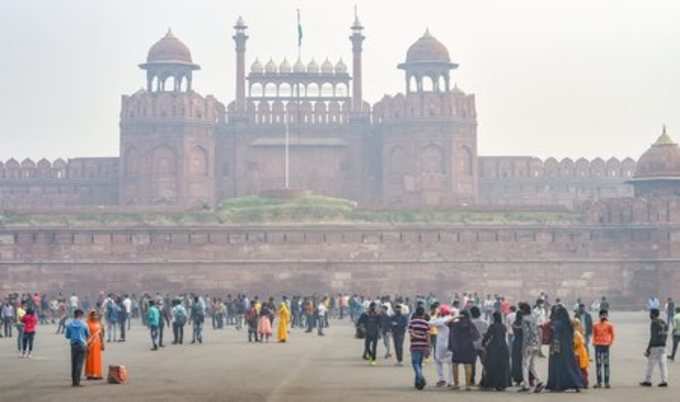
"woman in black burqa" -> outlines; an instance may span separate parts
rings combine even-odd
[[[480,385],[482,389],[494,389],[498,391],[502,391],[511,386],[510,379],[510,368],[509,351],[506,339],[507,330],[506,326],[502,323],[502,316],[500,312],[493,313],[493,321],[483,338],[483,344],[485,352],[484,359],[484,371]]]
[[[552,338],[550,345],[549,367],[548,380],[546,389],[558,392],[568,390],[575,390],[577,393],[584,386],[580,371],[575,358],[573,347],[573,330],[567,310],[563,306],[559,305],[555,307],[551,316]]]

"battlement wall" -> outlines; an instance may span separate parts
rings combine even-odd
[[[372,293],[434,291],[446,293],[477,289],[521,297],[535,290],[570,296],[594,297],[600,294],[609,294],[628,300],[641,300],[657,292],[677,292],[680,276],[671,267],[680,265],[680,226],[616,225],[518,226],[476,226],[397,227],[389,226],[231,227],[75,228],[4,228],[0,230],[0,281],[3,290],[55,287],[67,289],[83,286],[144,290],[163,289],[232,290],[311,292],[364,291]]]

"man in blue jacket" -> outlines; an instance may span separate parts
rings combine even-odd
[[[77,308],[74,313],[74,319],[66,326],[65,337],[70,341],[71,351],[71,364],[72,386],[75,387],[81,387],[80,383],[84,361],[87,349],[87,342],[90,335],[87,324],[83,320],[83,311]]]

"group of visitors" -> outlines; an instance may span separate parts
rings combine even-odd
[[[549,304],[547,295],[542,293],[533,305],[523,302],[512,305],[502,296],[489,296],[484,300],[473,294],[455,295],[450,304],[441,304],[432,296],[417,296],[413,305],[408,299],[384,297],[371,301],[356,321],[356,337],[364,340],[363,358],[376,366],[377,346],[381,337],[384,341],[386,353],[385,358],[390,359],[389,339],[392,339],[396,357],[395,365],[402,365],[404,340],[406,333],[410,339],[411,364],[415,373],[415,389],[423,389],[427,383],[423,369],[425,359],[434,359],[437,378],[436,387],[471,390],[476,385],[482,390],[502,391],[515,386],[518,392],[567,391],[577,392],[590,386],[590,366],[595,365],[595,388],[611,388],[610,351],[615,339],[614,325],[609,321],[609,301],[604,297],[590,305],[590,309],[578,299],[573,309],[556,299],[554,304]],[[669,321],[673,323],[673,352],[666,357],[666,344],[669,327],[660,316],[660,310],[653,305],[649,312],[651,321],[650,340],[645,352],[648,362],[645,378],[639,385],[646,387],[651,385],[653,370],[658,366],[661,372],[658,387],[668,387],[667,360],[674,360],[680,340],[680,309],[669,299],[666,306]],[[538,372],[536,362],[541,357],[548,357],[548,370],[547,375]],[[598,320],[592,320],[591,308],[597,308]],[[482,371],[477,375],[478,361]],[[350,300],[350,316],[354,303]]]

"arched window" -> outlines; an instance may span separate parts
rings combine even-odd
[[[203,148],[199,146],[192,147],[190,154],[190,174],[194,176],[209,176],[209,166],[208,155],[207,151]]]
[[[444,153],[441,148],[435,145],[429,145],[423,149],[421,163],[423,173],[438,174],[444,174],[446,173],[444,157]]]
[[[460,159],[461,161],[461,171],[464,175],[469,176],[473,176],[473,156],[471,151],[468,147],[464,146],[462,148],[462,154]]]

